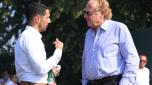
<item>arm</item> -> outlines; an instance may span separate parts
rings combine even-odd
[[[123,57],[125,65],[125,68],[123,72],[122,78],[120,82],[120,85],[135,85],[133,84],[136,78],[136,74],[139,67],[139,57],[135,46],[133,40],[129,31],[127,27],[128,26],[126,26],[122,24],[121,27],[122,29],[121,30],[120,37],[120,41],[119,45],[120,47],[120,51]]]
[[[48,71],[58,64],[59,60],[60,61],[62,53],[62,48],[61,50],[58,46],[57,48],[58,44],[56,47],[56,49],[54,53],[51,57],[46,60],[46,54],[44,46],[42,41],[40,40],[35,39],[37,40],[35,40],[33,37],[33,40],[29,40],[27,41],[28,45],[26,45],[26,49],[27,53],[30,63],[32,69],[38,74],[44,74],[48,73]],[[34,42],[33,42],[34,40],[36,41]],[[62,45],[63,47],[63,42]]]
[[[87,81],[88,82],[85,75],[86,75],[85,72],[85,58],[84,53],[83,51],[82,62],[82,85],[87,85]]]
[[[147,85],[151,84],[150,83],[150,72],[148,68],[146,67],[145,67],[147,71],[146,82],[147,80]]]

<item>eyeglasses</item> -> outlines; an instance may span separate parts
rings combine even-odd
[[[91,11],[83,10],[83,13],[89,16],[91,16],[96,13],[100,11],[100,10],[92,12],[94,11]]]
[[[89,16],[92,16],[93,14],[93,12],[89,11],[85,11],[84,9],[83,13]]]
[[[148,61],[144,60],[140,60],[140,62],[146,63]]]

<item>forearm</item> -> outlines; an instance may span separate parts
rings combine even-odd
[[[49,65],[46,67],[49,67],[49,69],[52,69],[55,65],[56,67],[59,62],[61,58],[62,54],[62,50],[58,49],[57,48],[54,52],[54,53],[51,57],[46,60],[46,65]]]
[[[138,56],[134,56],[130,55],[125,61],[125,69],[123,73],[122,78],[120,82],[120,85],[134,85],[134,83],[136,79],[136,75],[139,68],[139,57]]]
[[[35,69],[35,71],[39,74],[45,74],[49,72],[47,71],[49,71],[55,66],[59,63],[60,60],[62,55],[62,51],[60,49],[56,49],[53,55],[54,56],[52,56],[46,60],[38,60],[40,61],[34,64],[33,62],[32,66],[33,64],[33,69]]]

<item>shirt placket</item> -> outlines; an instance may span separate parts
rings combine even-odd
[[[95,34],[95,38],[93,44],[92,57],[92,62],[94,66],[93,67],[92,71],[93,71],[95,76],[93,77],[97,78],[97,69],[96,65],[97,67],[96,63],[96,59],[97,55],[96,57],[97,53],[96,54],[97,50],[97,44],[100,34],[100,27],[96,32]],[[95,72],[96,72],[96,73],[95,74]]]

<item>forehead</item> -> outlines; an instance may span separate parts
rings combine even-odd
[[[145,60],[147,60],[147,57],[142,55],[141,57],[140,55],[140,59]]]
[[[95,0],[89,0],[86,5],[85,9],[88,10],[93,10],[97,9],[98,5],[97,1]]]
[[[45,15],[46,15],[50,16],[50,12],[49,9],[46,9],[45,11]]]

